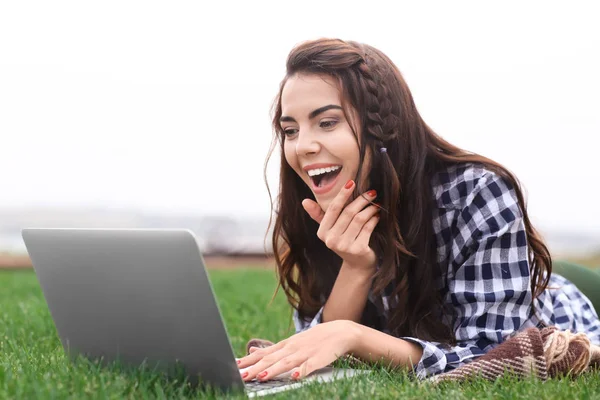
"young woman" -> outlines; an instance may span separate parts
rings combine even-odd
[[[279,191],[273,241],[280,284],[293,308],[297,334],[270,347],[255,350],[239,361],[240,368],[248,368],[242,378],[267,380],[283,372],[291,372],[293,378],[301,378],[347,354],[366,360],[414,369],[419,378],[450,370],[481,355],[524,327],[552,325],[588,334],[594,343],[600,343],[600,322],[588,299],[571,282],[551,272],[551,255],[529,219],[518,181],[506,168],[487,158],[455,147],[433,132],[420,117],[409,90],[396,66],[380,51],[368,45],[338,40],[315,40],[294,47],[287,60],[287,71],[274,107],[273,125],[282,154]]]

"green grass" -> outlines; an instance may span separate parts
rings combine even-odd
[[[56,399],[105,398],[109,399],[172,398],[182,399],[222,397],[219,393],[192,388],[182,380],[140,368],[132,369],[121,368],[117,365],[103,367],[82,358],[72,363],[65,356],[37,281],[32,271],[2,271],[0,275],[0,399],[19,399],[23,398]],[[378,368],[369,374],[348,380],[322,385],[310,385],[304,388],[279,394],[274,398],[349,398],[468,399],[560,399],[583,399],[600,398],[600,372],[595,372],[576,379],[557,379],[542,383],[534,380],[516,381],[507,377],[492,383],[481,381],[461,385],[447,384],[437,387],[410,379],[403,373]],[[273,273],[262,270],[238,270],[234,271],[211,271],[211,278],[236,354],[242,356],[247,340],[256,337],[278,340],[291,334],[290,312],[281,294],[269,305],[275,282]],[[243,394],[238,393],[227,397],[244,398]]]

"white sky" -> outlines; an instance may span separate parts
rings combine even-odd
[[[528,191],[530,216],[543,228],[600,232],[598,137],[600,133],[600,12],[594,2],[495,2],[376,2],[280,1],[266,7],[257,2],[43,1],[33,1],[0,2],[0,206],[104,206],[176,213],[229,213],[237,215],[268,215],[269,205],[261,171],[271,138],[269,107],[284,73],[286,55],[297,42],[322,37],[336,37],[368,43],[387,53],[404,75],[425,121],[450,142],[500,161],[517,174]],[[277,155],[271,163],[270,184],[277,190]]]

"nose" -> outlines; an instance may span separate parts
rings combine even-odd
[[[300,132],[296,142],[296,154],[301,156],[304,155],[317,154],[320,150],[321,146],[316,136],[308,130],[304,132]]]

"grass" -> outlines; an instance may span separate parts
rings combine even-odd
[[[245,398],[241,393],[226,395],[208,390],[191,388],[182,378],[168,378],[162,374],[141,368],[129,369],[114,365],[103,367],[81,358],[72,363],[65,356],[34,273],[30,271],[1,271],[0,276],[0,399],[36,398],[41,399],[75,399],[88,398],[125,399],[156,398],[197,399],[222,397]],[[465,384],[447,384],[437,387],[425,382],[416,382],[403,373],[377,368],[366,375],[325,385],[313,385],[279,394],[274,398],[313,398],[344,399],[348,398],[467,399],[561,399],[585,399],[600,398],[600,372],[590,373],[576,379],[565,378],[541,382],[533,380],[516,381],[508,376],[492,383],[481,381]],[[282,295],[278,295],[272,304],[268,306],[275,283],[273,274],[269,271],[248,269],[231,271],[211,271],[211,277],[236,355],[243,355],[246,341],[254,337],[278,340],[291,335],[290,312]]]

